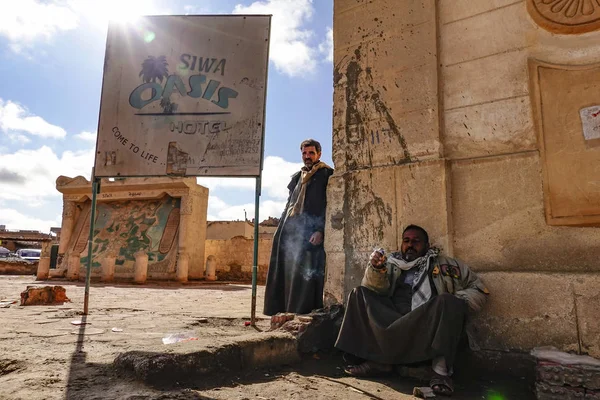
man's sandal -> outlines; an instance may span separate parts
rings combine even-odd
[[[448,376],[443,376],[438,374],[434,374],[434,376],[430,382],[430,387],[436,395],[451,396],[454,392],[454,387],[452,379]]]
[[[348,367],[343,371],[347,374],[354,377],[373,377],[385,375],[391,373],[393,369],[391,365],[380,364],[368,361],[366,361],[358,365]]]
[[[353,366],[361,364],[366,361],[365,359],[361,358],[350,353],[345,353],[341,356],[346,365],[350,365]]]

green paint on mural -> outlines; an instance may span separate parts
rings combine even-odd
[[[140,200],[116,202],[97,203],[97,217],[93,245],[93,266],[100,266],[103,259],[110,253],[117,255],[115,265],[122,266],[129,262],[135,262],[135,253],[141,250],[148,254],[149,262],[158,262],[163,260],[168,256],[158,251],[160,243],[166,224],[169,215],[172,210],[180,207],[180,199],[166,196],[156,200]],[[87,255],[81,258],[82,265],[87,265]]]

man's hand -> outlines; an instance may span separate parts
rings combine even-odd
[[[321,244],[322,242],[323,244],[323,233],[318,231],[312,234],[309,240],[310,243],[316,246]]]
[[[374,251],[371,255],[370,258],[370,262],[374,269],[380,269],[384,268],[384,265],[386,261],[386,257],[378,251]]]

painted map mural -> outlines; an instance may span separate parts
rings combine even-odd
[[[157,264],[168,264],[167,258],[174,246],[180,218],[180,199],[167,196],[160,199],[142,200],[130,200],[103,202],[97,203],[97,213],[93,245],[93,267],[100,267],[103,259],[111,254],[116,256],[116,268],[132,268],[135,262],[135,253],[142,250],[148,254],[149,267]],[[73,244],[72,251],[82,253],[81,266],[87,265],[87,237],[89,233],[89,206],[87,213],[82,213],[82,217],[88,220],[80,226],[77,238]]]

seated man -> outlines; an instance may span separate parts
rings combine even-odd
[[[369,376],[377,373],[390,372],[395,364],[409,364],[431,360],[434,373],[430,385],[435,394],[451,395],[454,389],[451,377],[453,364],[468,310],[479,311],[487,299],[488,291],[479,278],[464,264],[454,259],[440,255],[438,249],[430,246],[427,232],[419,226],[409,225],[403,232],[401,250],[386,257],[382,249],[372,253],[360,287],[355,288],[350,294],[344,318],[336,344],[337,348],[365,362],[345,369],[347,373],[354,376]]]

